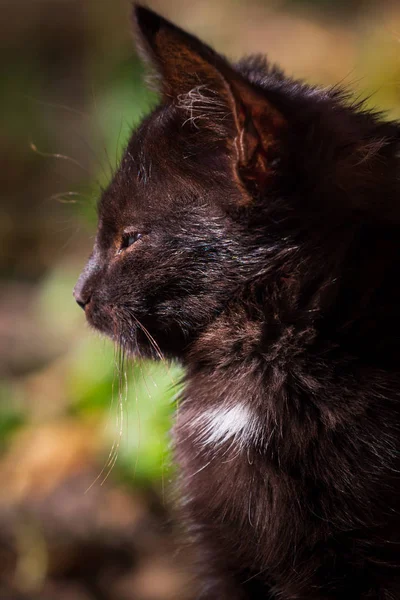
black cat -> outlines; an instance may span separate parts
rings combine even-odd
[[[135,7],[134,16],[140,48],[158,75],[161,103],[132,136],[116,176],[100,201],[98,231],[93,253],[74,291],[91,325],[118,341],[128,352],[157,358],[161,352],[182,362],[186,370],[186,385],[173,431],[182,503],[190,540],[196,544],[201,580],[196,598],[211,600],[268,599],[400,599],[400,126],[351,103],[339,88],[318,89],[288,78],[263,58],[253,56],[233,65],[198,40],[145,8]]]

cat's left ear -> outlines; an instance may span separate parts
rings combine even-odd
[[[194,121],[207,120],[219,128],[224,128],[237,153],[237,166],[242,175],[261,184],[270,173],[286,129],[286,120],[274,105],[227,62],[224,58],[198,39],[182,30],[149,9],[135,5],[134,10],[134,20],[138,34],[139,47],[146,59],[150,60],[160,79],[161,91],[165,100],[175,101],[189,112],[188,120]]]

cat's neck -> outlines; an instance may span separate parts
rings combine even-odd
[[[303,412],[309,414],[312,424],[305,434],[300,432],[295,405],[300,400],[296,389],[307,386],[310,391],[317,392],[321,386],[319,380],[304,369],[306,348],[312,344],[315,333],[310,327],[295,327],[288,322],[280,322],[278,315],[257,313],[254,306],[236,304],[219,316],[199,338],[191,349],[187,365],[186,386],[177,417],[177,431],[184,432],[201,448],[212,451],[219,448],[223,453],[230,444],[236,453],[239,448],[245,452],[269,449],[271,460],[277,457],[281,460],[290,455],[290,450],[282,441],[282,435],[289,445],[299,439],[299,451],[305,448],[316,431],[311,416],[316,410],[314,402],[303,402]]]
[[[366,348],[365,355],[358,351],[358,332],[354,334],[354,344],[350,347],[349,342],[353,337],[335,338],[334,327],[327,333],[319,327],[325,323],[323,315],[304,311],[303,319],[293,320],[294,315],[284,302],[276,314],[271,310],[245,303],[232,305],[204,330],[191,348],[186,361],[186,384],[177,419],[177,429],[188,433],[201,448],[211,449],[216,448],[226,449],[226,445],[235,442],[235,449],[268,451],[271,461],[279,461],[279,467],[291,468],[294,449],[297,458],[307,452],[320,428],[335,430],[345,424],[348,419],[357,419],[364,406],[359,401],[359,391],[362,383],[366,399],[382,392],[382,367],[387,369],[386,379],[397,377],[397,371],[390,364],[393,348],[382,354],[382,365],[376,362],[376,348]],[[398,335],[389,335],[388,340],[398,344]]]

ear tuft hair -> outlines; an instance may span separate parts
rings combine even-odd
[[[286,121],[279,111],[249,79],[232,66],[226,59],[200,40],[143,6],[135,5],[133,9],[133,15],[139,47],[145,59],[151,63],[161,84],[160,89],[165,103],[173,102],[183,110],[184,121],[196,126],[202,123],[216,131],[222,131],[228,143],[236,155],[236,167],[245,178],[264,186],[266,180],[270,177],[275,155],[280,146],[281,131],[286,128]]]

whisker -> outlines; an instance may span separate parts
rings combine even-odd
[[[136,476],[137,469],[138,465],[140,449],[141,445],[141,423],[139,405],[137,387],[137,380],[136,373],[134,373],[133,376],[135,395],[135,407],[137,415],[137,439],[136,452],[134,468],[134,476]]]
[[[148,397],[151,402],[152,411],[153,413],[153,417],[156,413],[155,412],[155,408],[154,399],[148,387],[147,382],[147,377],[145,377],[143,370],[143,364],[147,365],[146,364],[143,360],[139,359],[137,362],[138,368],[139,368],[142,379],[147,392]],[[150,376],[153,380],[154,381],[153,377],[150,374]],[[148,372],[147,375],[149,375]]]
[[[52,108],[64,110],[72,114],[75,114],[86,119],[89,119],[93,116],[88,112],[83,111],[66,105],[44,101],[40,99],[27,95],[24,96],[26,98],[38,104]],[[109,175],[106,171],[103,164],[94,148],[90,145],[88,141],[73,128],[72,130],[78,139],[85,144],[100,167],[106,180],[112,177],[113,169],[111,168]],[[93,89],[92,90],[93,98],[95,106],[95,110],[97,111],[97,107]],[[35,147],[34,151],[37,151],[36,145]],[[97,118],[98,123],[101,121]],[[106,153],[105,146],[104,148]]]
[[[157,355],[160,360],[164,362],[165,358],[159,347],[157,343],[142,323],[132,314],[131,315],[135,322],[143,332],[146,336],[151,344]]]
[[[115,163],[118,164],[119,145],[120,141],[121,132],[122,132],[123,119],[121,116],[120,126],[118,134],[116,146],[115,151]]]
[[[55,200],[61,203],[71,204],[79,202],[75,199],[72,199],[78,197],[85,198],[85,195],[78,192],[69,191],[67,192],[62,192],[51,195],[48,199],[51,200]]]
[[[118,383],[118,404],[116,420],[116,424],[118,431],[117,438],[114,442],[114,450],[113,457],[108,466],[108,469],[105,476],[99,485],[104,485],[104,484],[110,475],[118,459],[123,432],[124,415],[123,410],[122,376],[124,360],[125,357],[123,348],[120,343],[118,347],[116,367],[117,365]]]
[[[47,158],[55,158],[68,161],[77,166],[91,176],[91,172],[78,161],[72,157],[59,153],[50,153],[44,152],[39,150],[35,144],[31,141],[30,146],[31,150],[40,156]]]
[[[110,177],[113,178],[115,172],[115,168],[112,165],[108,151],[106,145],[104,145],[103,148],[108,164],[110,172]],[[91,82],[91,91],[92,99],[94,110],[95,115],[97,120],[100,121],[98,117],[98,109],[97,105],[96,96],[94,90],[93,82]]]
[[[146,336],[161,362],[166,366],[166,371],[173,387],[176,387],[176,382],[171,375],[171,371],[169,365],[164,356],[159,346],[154,338],[143,324],[132,314],[130,315],[138,326]]]
[[[89,117],[89,114],[85,112],[75,108],[65,105],[57,103],[50,102],[39,99],[29,95],[24,94],[25,98],[34,102],[40,105],[52,108],[55,108],[67,111],[73,114],[84,117]]]
[[[114,439],[103,467],[96,477],[90,485],[85,491],[85,494],[88,493],[97,482],[101,478],[103,474],[112,462],[114,458],[117,440]],[[112,383],[111,400],[109,411],[109,416],[107,421],[106,429],[109,425],[110,420],[113,404],[114,406],[114,396],[115,386],[116,370],[114,370],[114,374]],[[115,342],[114,347],[114,362],[116,365],[116,359],[118,351],[118,346]]]
[[[78,138],[84,144],[91,154],[95,160],[95,161],[99,166],[103,174],[105,180],[108,181],[112,176],[112,171],[111,173],[107,173],[103,162],[96,151],[94,149],[90,143],[81,135],[76,132],[74,132],[75,134]],[[97,179],[97,183],[100,187],[100,184],[98,180]]]

